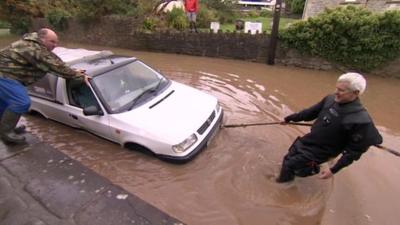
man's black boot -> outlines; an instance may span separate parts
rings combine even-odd
[[[14,129],[14,133],[19,134],[20,134],[26,133],[26,126],[24,125],[19,125],[21,126],[16,126]]]
[[[19,144],[21,143],[25,143],[25,137],[21,135],[15,133],[14,130],[19,120],[21,115],[13,112],[9,110],[5,110],[0,121],[0,135],[1,139],[8,143],[15,143]]]

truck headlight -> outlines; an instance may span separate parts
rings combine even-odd
[[[197,136],[194,134],[192,134],[182,142],[176,145],[173,145],[172,148],[174,152],[179,153],[180,153],[184,152],[194,144],[197,140]]]

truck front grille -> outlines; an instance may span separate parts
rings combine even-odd
[[[212,122],[214,120],[215,116],[215,111],[213,111],[209,117],[202,125],[197,131],[201,136],[204,132],[205,132]]]

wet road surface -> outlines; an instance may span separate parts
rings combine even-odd
[[[273,180],[278,172],[282,158],[294,138],[307,132],[308,127],[274,125],[242,128],[222,128],[210,146],[191,162],[183,165],[172,165],[140,153],[123,149],[118,145],[84,132],[42,118],[38,116],[26,115],[24,121],[30,132],[129,191],[148,201],[157,207],[188,224],[199,225],[241,224],[246,225],[270,224],[289,225],[328,224],[397,224],[398,214],[400,210],[400,198],[397,194],[400,185],[396,179],[400,173],[400,159],[376,148],[371,148],[362,159],[328,180],[321,180],[316,177],[297,179],[292,186],[277,185]],[[315,103],[328,93],[332,92],[339,72],[323,72],[229,60],[139,52],[117,49],[111,49],[116,53],[133,55],[159,70],[169,78],[189,85],[214,95],[219,99],[225,111],[224,124],[255,122],[266,122],[279,121],[286,115]],[[367,77],[368,85],[366,93],[361,98],[384,137],[384,145],[396,149],[400,146],[399,91],[400,80],[375,77]],[[69,44],[68,47],[83,47],[95,49],[100,47]]]

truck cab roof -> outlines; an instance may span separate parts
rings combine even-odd
[[[134,61],[137,60],[135,57],[128,57],[119,55],[115,55],[110,51],[98,51],[82,49],[69,49],[61,47],[56,47],[53,51],[56,55],[62,59],[65,63],[75,69],[85,70],[86,74],[93,77],[113,69]]]

